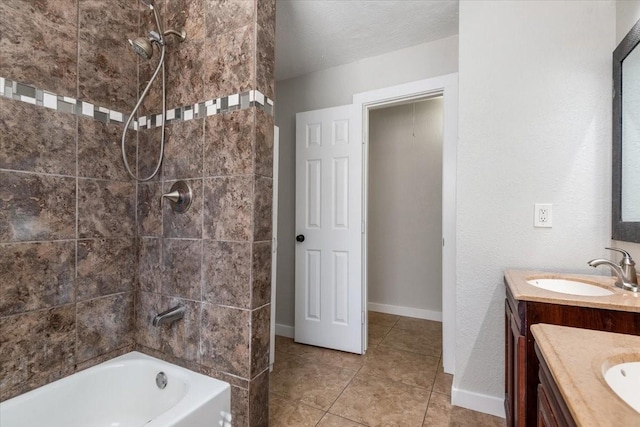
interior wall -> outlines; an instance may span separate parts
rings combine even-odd
[[[615,44],[615,5],[608,1],[515,2],[478,1],[460,3],[459,131],[457,193],[457,243],[456,366],[453,391],[462,390],[492,397],[495,408],[501,408],[504,394],[504,270],[514,268],[595,273],[585,262],[601,255],[610,235],[611,171],[611,57]],[[533,207],[536,202],[553,203],[553,228],[533,228]]]
[[[0,362],[0,400],[7,399],[131,350],[134,343],[134,292],[137,280],[135,217],[135,184],[128,177],[121,164],[118,140],[123,128],[122,123],[108,122],[105,115],[93,110],[95,105],[117,110],[134,103],[136,87],[136,60],[122,61],[127,55],[125,43],[116,44],[115,37],[133,37],[137,34],[139,6],[127,0],[111,1],[108,8],[100,2],[70,0],[38,1],[3,0],[0,4],[1,52],[0,71],[0,192]],[[46,106],[43,90],[60,96],[46,98]]]
[[[370,303],[423,310],[424,315],[435,321],[442,312],[442,167],[443,97],[373,110],[369,114],[369,147],[368,266],[368,299]]]
[[[419,45],[291,79],[276,82],[278,101],[276,107],[276,123],[280,128],[279,189],[278,214],[278,242],[276,321],[279,325],[294,326],[295,239],[295,113],[300,112],[347,104],[351,104],[354,94],[456,72],[458,68],[458,37],[454,36],[436,41]]]

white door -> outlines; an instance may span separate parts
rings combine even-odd
[[[362,253],[362,142],[354,139],[355,129],[353,105],[344,106],[296,114],[296,192],[295,341],[302,343],[362,354],[364,313],[362,305],[361,259]]]

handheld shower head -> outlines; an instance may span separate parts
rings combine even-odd
[[[145,4],[147,6],[151,7],[151,8],[155,6],[154,4],[154,0],[141,0],[143,4]]]
[[[151,43],[147,38],[139,37],[133,40],[130,39],[128,40],[134,52],[142,58],[148,60],[152,58],[153,54],[153,48]]]

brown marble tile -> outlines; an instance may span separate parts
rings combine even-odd
[[[436,331],[432,332],[416,333],[415,331],[398,329],[394,327],[385,337],[379,346],[383,346],[392,347],[396,349],[412,352],[438,358],[442,352],[442,333]]]
[[[49,173],[75,176],[75,152],[76,116],[61,113],[45,108],[10,99],[4,98],[0,102],[0,133],[4,137],[0,139],[0,168],[42,173]]]
[[[106,353],[89,360],[76,364],[76,372],[84,370],[115,358],[131,352],[135,350],[135,344],[132,343],[128,345],[117,349],[111,352]]]
[[[64,239],[75,238],[76,185],[75,178],[52,176],[0,171],[0,242]]]
[[[135,338],[136,344],[159,351],[162,346],[162,342],[161,333],[163,328],[153,327],[152,322],[153,318],[159,313],[170,307],[165,307],[162,301],[163,297],[159,293],[143,292],[136,293],[135,303],[136,305],[135,322]]]
[[[235,386],[231,386],[231,409],[233,424],[234,427],[252,427],[249,423],[249,396],[248,383],[246,389]]]
[[[271,242],[258,242],[253,244],[252,257],[252,285],[251,304],[252,308],[256,308],[268,303],[271,301],[271,265],[272,259]]]
[[[231,385],[235,387],[239,387],[243,389],[248,390],[250,380],[246,379],[226,373],[204,365],[200,365],[200,372],[205,375],[227,382]]]
[[[205,17],[206,11],[205,6],[208,0],[191,0],[181,1],[169,0],[166,5],[163,15],[165,19],[165,29],[185,30],[187,33],[187,40],[203,40],[206,34],[205,21]],[[172,41],[176,39],[169,39]]]
[[[254,120],[254,108],[239,110],[228,113],[220,114],[207,117],[205,125],[205,151],[204,176],[213,176],[250,174],[253,167]]]
[[[53,307],[73,302],[75,298],[74,278],[75,274],[75,241],[64,241],[60,242],[27,243],[19,244],[0,244],[0,317],[35,310]]]
[[[182,213],[174,212],[167,200],[163,201],[163,229],[164,237],[183,238],[194,238],[198,239],[202,238],[203,210],[203,183],[202,179],[192,179],[186,181],[192,189],[193,199],[192,204],[188,211]],[[174,181],[168,181],[163,183],[163,193],[169,193]]]
[[[203,272],[203,300],[210,303],[241,308],[251,308],[251,244],[246,242],[222,242],[210,240],[204,240]]]
[[[203,175],[203,142],[204,120],[192,120],[188,121],[177,122],[166,127],[165,149],[162,170],[163,168],[163,179],[172,179],[201,178]],[[178,105],[186,105],[180,102]]]
[[[134,183],[78,179],[78,237],[83,238],[114,237],[135,237],[135,209],[136,187]]]
[[[379,345],[387,334],[391,330],[392,326],[389,326],[373,323],[370,321],[368,325],[368,344],[370,348]]]
[[[0,64],[0,75],[62,95],[76,97],[77,45],[77,0],[44,0],[35,2],[20,0],[3,0],[0,4],[0,26],[2,33],[0,40],[0,50],[2,57]]]
[[[138,254],[138,266],[139,290],[142,291],[160,293],[162,288],[162,240],[157,238],[142,238],[138,240],[139,249]]]
[[[311,363],[307,360],[299,358],[291,358],[275,365],[270,378],[270,388],[271,392],[289,400],[300,402],[325,411],[329,409],[355,375],[356,371],[340,368],[322,363]]]
[[[276,16],[276,0],[256,0],[257,18],[257,24],[275,34]]]
[[[273,179],[260,176],[255,176],[254,199],[254,213],[253,217],[254,225],[254,230],[253,237],[255,241],[270,241],[272,237],[272,209],[273,183]]]
[[[206,24],[206,37],[210,38],[241,27],[244,27],[254,22],[255,10],[255,2],[252,0],[205,0],[206,14],[205,20]]]
[[[162,192],[162,183],[158,182],[141,182],[137,184],[137,220],[138,236],[154,237],[158,237],[162,236],[162,208],[161,204]]]
[[[250,381],[249,388],[249,425],[252,427],[269,427],[269,371],[266,370]]]
[[[373,375],[378,377],[401,382],[409,385],[416,386],[431,390],[437,370],[439,359],[414,353],[398,350],[388,347],[381,346],[368,351],[364,365],[359,373],[365,375]]]
[[[108,352],[130,345],[134,342],[134,299],[133,292],[128,292],[98,298],[78,303],[77,308],[77,361],[82,362]]]
[[[78,121],[78,175],[82,177],[119,180],[130,180],[122,160],[121,141],[123,126],[115,124],[104,124],[92,118],[80,117]],[[127,148],[131,153],[130,157],[134,159],[136,147],[132,144],[128,144]],[[128,135],[132,136],[132,130]]]
[[[204,71],[205,99],[210,99],[246,91],[254,87],[255,77],[255,40],[254,23],[249,25],[225,32],[209,38],[205,41],[205,49],[208,53],[205,58]]]
[[[202,332],[201,355],[201,364],[208,366],[245,378],[250,378],[250,359],[251,315],[250,311],[212,305],[203,303],[202,320],[201,328]]]
[[[182,305],[186,307],[185,314],[183,318],[169,325],[163,325],[159,327],[160,331],[160,335],[161,351],[174,357],[184,360],[196,362],[199,357],[199,345],[201,333],[200,329],[201,303],[174,297],[163,297],[160,302],[161,305],[158,310],[154,315],[177,305]],[[148,322],[149,328],[155,328]]]
[[[73,373],[75,361],[75,338],[76,334],[75,315],[75,305],[69,305],[7,317],[0,318],[0,373],[0,400],[4,400],[56,380]]]
[[[435,380],[433,386],[433,391],[439,393],[451,396],[451,391],[453,375],[444,373],[444,372],[439,371],[436,375]]]
[[[363,425],[329,413],[326,413],[317,425],[319,427],[359,427]]]
[[[430,392],[428,390],[373,376],[358,374],[335,402],[328,412],[369,426],[401,426],[405,427],[421,426],[427,407]]]
[[[298,402],[293,402],[282,398],[272,393],[269,397],[269,417],[270,425],[286,427],[303,427],[307,426],[312,427],[316,426],[325,413],[322,411]]]
[[[95,239],[78,241],[77,258],[77,300],[80,301],[116,293],[133,291],[137,281],[137,267],[136,263],[137,251],[135,239],[131,238],[124,238],[120,239]]]
[[[258,24],[256,34],[257,41],[256,48],[256,88],[273,100],[275,97],[275,32],[273,26],[262,27]]]
[[[253,181],[252,176],[236,176],[232,177],[212,178],[205,179],[205,193],[204,210],[206,219],[203,229],[205,238],[210,239],[240,241],[249,241],[252,236]]]
[[[255,155],[255,174],[268,177],[272,177],[273,173],[273,160],[274,138],[274,121],[273,117],[262,110],[256,109],[256,132]]]
[[[372,311],[368,311],[368,320],[369,324],[374,324],[392,327],[394,326],[400,317],[401,316]]]
[[[506,425],[504,419],[451,405],[450,401],[450,397],[439,393],[432,393],[430,399],[423,426],[425,427],[436,426],[476,427],[503,427]]]
[[[195,300],[200,300],[202,295],[201,276],[202,252],[202,240],[186,240],[164,239],[162,246],[162,294]]]
[[[79,21],[78,42],[78,80],[79,98],[100,106],[128,113],[133,107],[137,99],[136,92],[136,79],[131,77],[137,75],[137,57],[132,51],[126,38],[136,38],[138,31],[138,3],[127,0],[111,0],[107,10],[102,0],[78,0]]]
[[[157,167],[160,157],[162,137],[161,126],[149,129],[143,129],[137,132],[137,160],[136,169],[139,179],[143,179],[150,182],[161,180],[161,166],[158,170],[157,174],[152,176]],[[160,113],[161,107],[158,107],[151,112],[155,114]],[[166,131],[167,127],[165,127],[165,139],[166,137]]]
[[[151,85],[137,113],[139,117],[154,114],[159,114],[162,109],[162,77],[160,71],[158,75]],[[156,49],[151,60],[145,60],[138,57],[138,96],[141,95],[147,86],[156,69],[160,52]],[[150,24],[146,26],[141,25],[141,34],[148,35],[150,30],[156,31],[155,24]],[[168,73],[167,81],[173,85],[176,77],[172,73]],[[169,109],[178,107],[177,105],[165,105]],[[140,132],[141,135],[145,130]]]
[[[271,305],[268,304],[251,312],[251,378],[268,368],[269,364],[270,336],[270,327]]]
[[[187,34],[187,39],[183,42],[178,42],[176,37],[171,36],[167,38],[166,61],[167,80],[166,87],[166,104],[168,109],[182,106],[191,105],[205,100],[204,95],[204,76],[205,72],[204,65],[206,52],[204,48],[205,44],[204,39],[192,39]],[[158,108],[154,112],[159,114],[161,110],[161,101]]]

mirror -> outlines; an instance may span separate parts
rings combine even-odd
[[[640,21],[638,21],[613,52],[613,71],[614,85],[613,108],[613,174],[612,239],[640,243],[640,47],[636,48],[640,41]]]

